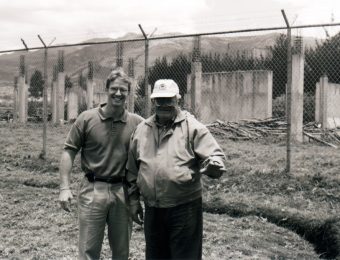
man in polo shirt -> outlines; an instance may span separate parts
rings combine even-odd
[[[60,166],[60,191],[59,200],[62,208],[69,212],[69,203],[73,197],[70,188],[70,179],[71,169],[77,152],[81,149],[81,167],[85,174],[80,184],[78,196],[79,240],[79,259],[99,259],[106,223],[108,227],[108,237],[113,259],[128,259],[132,224],[125,199],[125,193],[123,184],[130,137],[138,124],[143,120],[140,116],[128,112],[125,107],[130,88],[130,81],[121,68],[117,68],[111,72],[106,82],[107,102],[99,107],[85,111],[79,115],[67,136],[61,157]]]

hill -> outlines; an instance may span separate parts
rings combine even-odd
[[[65,60],[65,71],[69,76],[86,68],[89,61],[93,61],[96,64],[95,77],[101,78],[105,78],[107,71],[116,61],[116,44],[96,44],[63,48]],[[241,51],[250,51],[254,49],[264,49],[274,45],[279,33],[269,33],[260,35],[231,37],[219,36],[205,36],[201,38],[202,53],[218,53],[222,54],[226,53],[235,54]],[[37,51],[9,53],[0,56],[0,86],[9,86],[13,84],[13,79],[18,73],[19,55],[26,55],[27,74],[29,79],[31,74],[37,69],[43,71],[43,64],[44,50],[37,50]],[[191,36],[184,38],[173,38],[157,40],[150,40],[149,47],[149,63],[151,66],[157,58],[165,56],[170,60],[181,53],[188,54],[192,52],[193,40]],[[141,75],[144,70],[144,40],[138,41],[131,41],[124,44],[123,56],[124,66],[127,66],[128,59],[133,58],[135,62],[136,76]],[[48,75],[50,81],[52,76],[53,66],[57,62],[58,53],[58,48],[51,48],[48,52]],[[121,40],[142,39],[142,36],[134,33],[129,33],[124,36],[116,39],[105,38],[95,39],[90,39],[84,42],[98,42],[114,40]],[[315,38],[304,38],[305,44],[310,47],[315,47]]]

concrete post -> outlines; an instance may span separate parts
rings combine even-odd
[[[64,109],[65,89],[65,82],[64,63],[64,54],[63,50],[59,50],[58,53],[58,66],[57,85],[57,124],[62,125],[64,124]]]
[[[73,87],[68,89],[68,93],[67,112],[67,120],[70,122],[74,121],[77,118],[78,114],[78,88],[77,86],[73,86]]]
[[[58,67],[56,64],[53,68],[53,75],[51,91],[51,104],[52,116],[52,120],[53,124],[54,124],[58,123],[57,116],[57,90],[58,86],[57,83]]]
[[[320,108],[319,115],[321,120],[320,120],[322,127],[323,131],[324,130],[328,128],[328,119],[327,121],[328,113],[328,77],[325,75],[320,78]]]
[[[131,81],[130,90],[127,107],[128,111],[134,113],[135,92],[137,85],[137,81],[134,77],[134,61],[131,57],[128,62],[128,76],[129,76]]]
[[[192,92],[191,87],[192,86],[191,79],[191,74],[188,74],[187,77],[187,92],[184,96],[184,104],[185,108],[189,110],[191,112],[190,110],[192,106],[191,101],[191,90]]]
[[[319,82],[316,83],[315,100],[315,122],[319,123],[321,122],[320,119],[320,103],[321,105],[320,98],[320,86]]]
[[[201,53],[201,45],[200,36],[197,36],[194,40],[194,44],[192,56],[191,71],[191,109],[195,116],[199,119],[200,119],[200,112],[201,96],[202,74]]]
[[[303,142],[303,110],[304,78],[304,57],[303,42],[301,37],[296,38],[294,43],[294,47],[292,51],[292,80],[291,99],[292,103],[291,104],[291,114],[290,118],[291,122],[291,135],[292,141],[299,142]]]
[[[25,56],[21,54],[20,58],[19,73],[18,82],[17,80],[18,92],[18,112],[19,122],[24,123],[28,122],[27,121],[28,95],[28,88],[26,84],[25,75]]]
[[[93,108],[94,98],[94,90],[93,73],[93,63],[91,60],[88,64],[88,75],[86,85],[86,101],[87,109],[89,109]]]
[[[19,122],[24,123],[28,122],[27,121],[27,109],[28,105],[27,94],[28,89],[26,84],[25,83],[25,78],[22,76],[21,75],[18,79],[18,104],[18,116]]]
[[[192,111],[199,120],[200,118],[200,112],[201,98],[202,78],[202,66],[201,62],[193,62],[191,66],[192,66],[192,70],[191,77],[192,75],[191,81],[192,85],[191,86],[191,107]]]
[[[64,108],[65,90],[65,74],[64,72],[60,72],[58,73],[57,82],[57,123],[61,125],[65,124],[64,123]]]

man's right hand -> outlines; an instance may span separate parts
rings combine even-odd
[[[143,224],[143,209],[140,203],[140,202],[136,203],[135,203],[131,205],[130,206],[130,212],[132,220],[138,224],[141,225]]]
[[[62,191],[61,189],[59,196],[59,200],[61,208],[68,212],[70,212],[70,204],[73,197],[72,193],[70,189],[63,189]]]
[[[200,171],[201,174],[204,174],[212,178],[220,178],[223,173],[227,171],[226,170],[223,164],[220,160],[215,160],[211,158],[207,158],[202,164]]]

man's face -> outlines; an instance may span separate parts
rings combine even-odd
[[[178,105],[177,99],[176,97],[173,97],[169,98],[156,98],[152,101],[154,102],[156,115],[161,119],[168,120],[168,119],[172,119],[176,112],[176,109]]]
[[[128,83],[123,80],[119,78],[118,78],[113,82],[111,82],[107,91],[108,91],[108,102],[110,102],[113,106],[117,106],[120,107],[125,105],[125,102],[129,93],[128,92]]]

